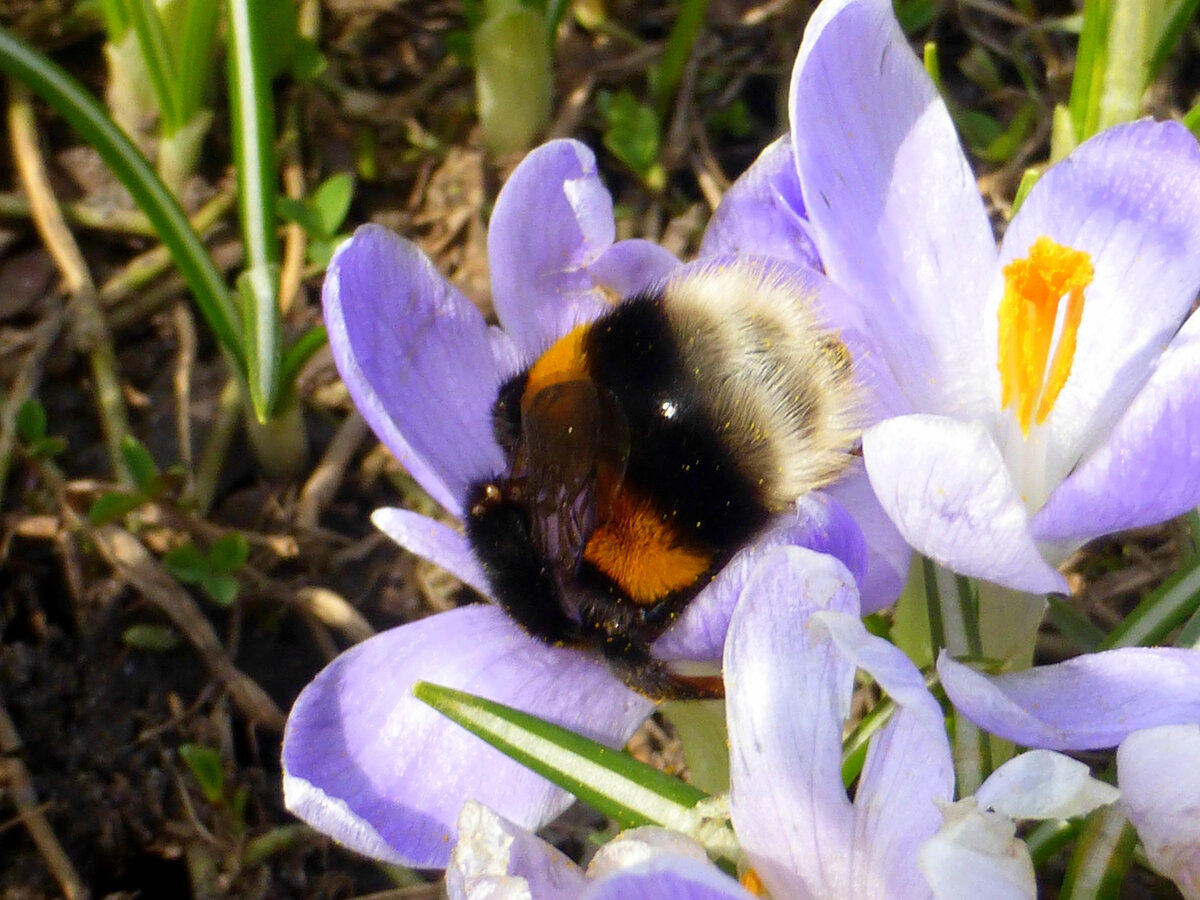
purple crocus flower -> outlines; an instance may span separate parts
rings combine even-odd
[[[613,301],[671,276],[679,263],[659,246],[640,240],[616,242],[611,198],[600,182],[590,150],[575,141],[555,141],[532,152],[514,172],[498,197],[490,225],[488,249],[494,305],[503,329],[489,328],[480,314],[413,244],[379,227],[365,226],[339,250],[329,268],[323,295],[333,357],[355,402],[379,437],[423,487],[451,513],[461,514],[467,485],[503,471],[504,458],[492,435],[491,407],[500,384],[569,329],[598,315]],[[417,679],[443,684],[529,711],[610,745],[621,746],[653,708],[651,702],[631,691],[600,662],[580,652],[533,641],[493,605],[456,609],[390,630],[343,653],[302,692],[290,714],[283,747],[285,801],[294,813],[353,849],[375,857],[418,867],[443,867],[455,842],[455,819],[468,797],[484,803],[520,826],[537,827],[562,812],[572,798],[414,700],[409,689]],[[871,558],[846,510],[832,499],[808,496],[723,570],[652,649],[660,659],[719,660],[732,605],[754,560],[774,544],[800,544],[834,552],[861,578],[877,557],[874,608],[892,600],[899,586],[894,547]],[[464,537],[451,527],[404,509],[378,510],[372,521],[401,545],[441,565],[486,596],[490,589]],[[837,290],[813,268],[796,264],[787,269],[800,288],[832,302]],[[873,500],[862,476],[843,498],[870,522]],[[735,214],[712,232],[739,227]],[[875,520],[895,534],[875,504]]]
[[[1094,137],[1041,177],[1008,227],[999,249],[948,111],[898,25],[889,0],[825,0],[810,20],[794,70],[790,100],[792,169],[771,154],[747,181],[759,181],[758,191],[743,198],[743,216],[757,205],[772,222],[807,233],[825,271],[855,305],[858,324],[879,349],[899,388],[892,417],[865,432],[864,459],[871,482],[886,512],[912,546],[952,570],[1033,594],[1066,588],[1055,566],[1069,551],[1094,536],[1169,519],[1200,503],[1200,317],[1187,315],[1200,284],[1200,149],[1179,123],[1136,122]]]
[[[1046,750],[1023,754],[996,771],[974,797],[952,804],[953,768],[941,710],[915,666],[895,646],[866,632],[860,620],[855,580],[836,558],[784,546],[762,558],[746,585],[729,628],[725,654],[731,787],[728,814],[749,871],[744,883],[777,898],[837,897],[841,900],[959,898],[987,888],[987,897],[1020,899],[1035,897],[1034,870],[1024,845],[1015,839],[1013,818],[1057,818],[1083,814],[1115,799],[1117,791],[1090,778],[1086,766]],[[708,864],[698,846],[666,831],[649,847],[580,870],[546,844],[483,809],[471,809],[446,881],[452,900],[469,898],[473,887],[488,897],[677,898],[750,898],[745,887]],[[858,667],[870,673],[897,704],[897,712],[871,743],[853,802],[842,783],[842,735]],[[638,842],[647,843],[654,829],[638,829]]]
[[[1200,745],[1200,651],[1175,648],[1125,648],[1080,656],[1062,663],[994,677],[985,676],[943,654],[937,665],[943,688],[960,712],[984,729],[1023,746],[1075,750],[1117,747],[1118,786],[1122,794],[1121,808],[1137,830],[1154,867],[1177,883],[1187,898],[1200,896]]]

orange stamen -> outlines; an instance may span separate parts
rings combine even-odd
[[[743,887],[750,893],[756,897],[765,897],[767,894],[765,886],[753,868],[747,868],[741,875],[739,880]]]
[[[1014,260],[1004,267],[1005,291],[999,307],[998,364],[1001,377],[1001,407],[1006,408],[1015,401],[1017,417],[1023,434],[1027,436],[1032,422],[1043,423],[1051,411],[1070,374],[1076,348],[1077,334],[1083,311],[1085,290],[1093,280],[1094,270],[1089,253],[1059,244],[1043,234],[1035,240],[1026,257]],[[1052,360],[1047,368],[1061,301],[1066,297],[1067,303]]]

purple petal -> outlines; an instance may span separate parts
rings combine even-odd
[[[1150,379],[1102,443],[1059,485],[1033,519],[1034,533],[1041,539],[1077,544],[1103,534],[1157,523],[1181,514],[1200,504],[1200,404],[1195,401],[1200,395],[1200,316],[1193,315],[1161,358]]]
[[[534,149],[523,159],[500,191],[488,229],[488,257],[494,305],[500,322],[528,358],[534,356],[574,326],[595,318],[606,306],[604,295],[594,284],[588,268],[614,241],[615,229],[611,197],[599,179],[592,150],[574,140],[554,140]]]
[[[491,589],[466,537],[443,523],[411,511],[399,508],[383,508],[373,511],[371,518],[372,523],[400,546],[438,565],[485,597],[491,597]]]
[[[517,707],[616,747],[624,743],[653,706],[616,680],[600,661],[576,652],[550,647],[526,636],[498,608],[484,605],[461,608],[387,631],[344,652],[304,689],[291,711],[284,739],[285,799],[289,809],[321,831],[366,855],[418,867],[445,867],[455,840],[455,822],[466,798],[476,799],[522,827],[539,827],[570,805],[570,796],[479,740],[411,696],[410,687],[417,679],[448,686]]]
[[[870,481],[881,504],[906,540],[917,550],[953,571],[1031,593],[1066,590],[1066,580],[1042,559],[1031,533],[1027,514],[998,449],[982,424],[929,415],[908,415],[887,420],[869,429],[863,436],[864,458]]]
[[[854,668],[822,631],[807,627],[811,612],[827,609],[858,615],[857,594],[851,574],[834,558],[795,548],[777,548],[763,560],[748,583],[731,621],[724,658],[730,752],[732,821],[747,858],[774,897],[851,896],[854,814],[841,782],[841,746],[843,726],[853,688]]]
[[[896,21],[890,0],[838,0],[821,4],[808,25],[793,74],[790,103],[791,133],[812,232],[827,274],[868,311],[873,332],[901,386],[917,410],[960,415],[986,411],[983,309],[995,267],[995,242],[976,184],[947,110]]]
[[[866,562],[863,539],[856,523],[840,505],[821,494],[815,493],[798,499],[794,514],[777,517],[775,523],[750,546],[735,556],[689,605],[681,617],[654,645],[654,655],[665,660],[720,661],[731,615],[751,576],[765,556],[780,546],[796,546],[831,555],[841,560],[856,578],[863,574]]]
[[[1114,127],[1090,140],[1042,176],[1006,232],[1000,256],[1002,264],[1025,255],[1039,234],[1091,254],[1096,276],[1085,294],[1085,304],[1071,373],[1047,421],[1047,478],[1051,485],[1062,479],[1085,451],[1094,446],[1150,375],[1152,363],[1183,322],[1200,285],[1200,146],[1180,123],[1143,121]]]
[[[500,470],[504,459],[492,436],[491,413],[499,378],[482,315],[435,270],[420,249],[380,226],[365,225],[338,250],[330,264],[323,290],[324,312],[334,359],[354,402],[376,434],[421,485],[447,509],[458,514],[468,481]]]
[[[856,463],[851,473],[823,492],[843,507],[862,530],[867,550],[867,564],[865,573],[859,579],[862,614],[867,615],[890,605],[896,601],[907,579],[911,555],[911,548],[884,511],[871,487],[861,464]]]
[[[871,742],[854,804],[856,818],[854,843],[856,882],[866,896],[925,897],[929,891],[915,861],[921,844],[936,833],[943,820],[940,805],[952,800],[954,782],[953,763],[941,708],[926,686],[924,676],[903,652],[885,640],[869,634],[857,616],[830,612],[816,612],[810,621],[826,630],[844,656],[871,675],[900,708],[880,734]]]
[[[658,244],[642,239],[630,239],[614,244],[602,253],[589,267],[589,272],[598,287],[604,288],[614,300],[630,297],[653,286],[665,278],[681,264],[675,256]]]
[[[734,880],[710,864],[679,857],[662,856],[609,875],[593,885],[581,896],[580,900],[753,900],[752,896]]]
[[[754,163],[734,183],[722,198],[706,229],[699,256],[745,253],[774,257],[820,269],[820,259],[808,231],[802,195],[790,138],[785,135],[764,149]]]
[[[1200,896],[1200,766],[1200,729],[1192,724],[1162,727],[1133,733],[1123,742],[1117,752],[1118,783],[1122,794],[1122,809],[1136,829],[1154,869],[1174,880],[1186,897]]]
[[[1077,657],[1066,662],[990,678],[942,654],[937,663],[942,684],[954,705],[973,722],[986,730],[1025,747],[1064,750],[1098,749],[1116,746],[1133,731],[1154,726],[1200,722],[1200,651],[1168,648],[1125,648]]]
[[[547,900],[576,900],[587,886],[583,871],[561,852],[529,831],[506,820],[482,804],[467,800],[457,822],[459,839],[452,853],[446,875],[446,889],[450,900],[464,900],[484,896],[498,900],[503,897],[526,898],[531,896]]]

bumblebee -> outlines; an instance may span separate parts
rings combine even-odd
[[[601,317],[562,336],[525,370],[502,384],[493,408],[494,431],[508,464],[503,475],[473,483],[468,494],[467,534],[498,602],[529,634],[547,643],[596,650],[629,686],[654,700],[720,695],[719,683],[676,674],[651,656],[650,647],[730,558],[800,495],[831,483],[843,473],[859,440],[851,356],[837,335],[818,322],[809,293],[782,265],[742,258],[686,266],[658,287],[623,300]]]

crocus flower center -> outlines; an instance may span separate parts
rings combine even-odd
[[[1070,374],[1076,347],[1077,334],[1083,311],[1085,290],[1093,280],[1094,270],[1089,253],[1059,244],[1044,234],[1035,240],[1026,257],[1013,260],[1002,269],[1006,288],[999,307],[998,362],[1001,379],[1001,408],[1016,404],[1015,413],[1023,434],[1028,437],[1031,423],[1044,423]]]

